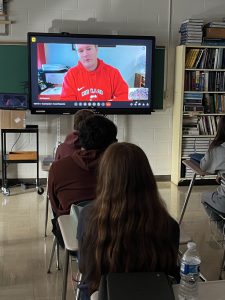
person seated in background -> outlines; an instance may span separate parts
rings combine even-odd
[[[163,201],[160,197],[157,187],[156,182],[147,158],[142,149],[135,145],[130,143],[115,143],[107,148],[100,162],[96,196],[96,200],[88,206],[85,206],[81,212],[78,223],[77,236],[79,248],[79,269],[82,274],[82,282],[80,287],[82,296],[81,299],[89,299],[89,295],[98,289],[100,281],[101,275],[113,272],[147,272],[156,271],[163,272],[174,277],[179,281],[179,268],[177,264],[179,244],[179,225],[169,214],[166,209]]]
[[[225,116],[221,116],[219,121],[216,135],[214,139],[211,143],[208,150],[205,155],[200,162],[200,168],[205,172],[213,174],[217,174],[217,179],[219,186],[216,191],[203,193],[202,196],[202,202],[205,207],[207,213],[215,219],[221,219],[216,216],[213,211],[214,210],[221,214],[225,215]]]
[[[94,114],[93,111],[87,109],[83,109],[78,111],[77,111],[74,116],[74,122],[73,127],[74,131],[68,134],[65,139],[63,143],[58,146],[56,152],[55,156],[55,160],[58,160],[66,156],[72,155],[72,154],[76,149],[80,149],[79,134],[80,127],[82,122]]]
[[[52,221],[53,225],[53,229],[52,231],[59,241],[60,245],[63,245],[61,234],[58,224],[57,219],[60,215],[69,214],[71,205],[74,203],[78,203],[83,201],[94,200],[96,195],[97,168],[102,155],[106,148],[112,143],[116,141],[117,132],[117,128],[114,123],[105,117],[98,115],[93,115],[82,122],[79,132],[79,138],[81,149],[75,150],[72,155],[53,162],[49,170],[48,185],[48,192],[53,212],[55,217]]]

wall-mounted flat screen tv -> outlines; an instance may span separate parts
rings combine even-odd
[[[155,47],[155,37],[149,36],[129,36],[107,35],[70,34],[66,33],[58,34],[44,33],[28,33],[29,65],[29,93],[31,113],[62,114],[72,114],[81,109],[87,108],[94,109],[105,114],[150,114],[152,110],[152,97],[153,91],[152,82],[153,66]]]

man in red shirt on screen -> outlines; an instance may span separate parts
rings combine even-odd
[[[84,44],[77,44],[76,49],[79,57],[79,61],[77,66],[70,68],[66,75],[65,75],[62,87],[61,100],[78,101],[105,101],[109,100],[114,101],[128,101],[128,86],[119,71],[119,70],[105,63],[101,60],[97,58],[98,51],[98,47],[96,45]]]

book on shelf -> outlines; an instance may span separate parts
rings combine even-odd
[[[194,63],[193,68],[198,68],[199,65],[205,50],[206,49],[200,49],[197,57]]]
[[[0,0],[0,15],[3,14],[4,10],[3,9],[3,0]]]
[[[203,103],[202,101],[204,108],[204,113],[215,113],[215,108],[214,95],[212,94],[207,94],[207,93],[203,95]]]
[[[190,24],[203,25],[203,19],[193,18],[189,18],[191,19],[187,19],[181,22],[181,26],[183,24],[187,24],[185,23]]]
[[[191,48],[187,53],[185,63],[185,67],[188,68],[192,68],[195,62],[196,58],[197,58],[200,51],[200,49],[198,48]]]
[[[190,104],[194,105],[192,104],[198,105],[202,105],[202,95],[200,93],[197,95],[193,93],[193,95],[192,97],[192,93],[186,93],[185,91],[184,96],[184,104],[186,105]]]
[[[219,38],[207,38],[203,37],[202,44],[204,46],[225,46],[225,37],[224,39],[222,38],[223,39]]]
[[[187,32],[199,33],[199,34],[201,33],[202,35],[202,26],[191,25],[187,24],[182,24],[179,30],[180,33]]]
[[[188,105],[186,106],[193,105],[197,105],[195,106],[200,105],[202,106],[202,99],[184,99],[184,105]]]
[[[213,21],[212,22],[206,23],[204,26],[204,28],[214,28],[212,27],[221,28],[225,28],[225,22]]]
[[[202,41],[202,34],[190,32],[182,32],[181,35],[181,39],[201,39]]]
[[[198,45],[201,44],[202,40],[202,37],[183,37],[182,34],[180,40],[181,44],[183,42],[195,43],[197,44],[198,42]]]
[[[201,105],[184,105],[184,112],[196,112],[203,113],[204,111],[204,107]]]
[[[213,134],[215,135],[217,131],[217,124],[215,118],[215,116],[209,116],[211,120],[210,119],[212,126]]]
[[[199,130],[197,129],[183,128],[183,135],[199,135]]]
[[[192,46],[201,44],[201,41],[192,41],[194,40],[190,41],[182,40],[184,41],[180,41],[180,45],[185,45]]]
[[[187,99],[202,99],[202,93],[189,92],[185,91],[184,92],[184,97]]]
[[[190,71],[185,73],[185,78],[184,83],[185,93],[188,91],[192,91],[196,92],[199,91],[204,91],[207,84],[206,85],[205,71],[200,71],[197,69],[194,71]],[[200,95],[198,98],[202,98],[201,92]],[[194,97],[193,95],[192,98]],[[195,98],[197,98],[196,96]]]
[[[204,32],[204,36],[207,38],[225,38],[225,28],[219,28],[213,27],[215,28],[205,28],[203,34]]]

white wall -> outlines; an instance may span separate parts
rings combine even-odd
[[[28,31],[46,32],[94,33],[109,34],[115,31],[119,34],[144,35],[156,35],[157,45],[167,46],[168,61],[166,73],[167,77],[166,91],[163,110],[156,111],[150,116],[118,116],[117,120],[119,131],[119,141],[125,140],[139,144],[147,154],[155,175],[170,175],[171,167],[172,114],[173,92],[174,54],[175,46],[179,44],[179,37],[178,30],[181,21],[188,18],[202,18],[206,21],[216,19],[220,20],[224,17],[225,5],[225,0],[154,0],[76,0],[8,0],[8,9],[9,19],[14,22],[10,27],[8,37],[1,34],[4,30],[4,25],[0,25],[0,41],[26,41],[26,35]],[[57,121],[60,117],[61,133],[61,140],[65,137],[66,133],[72,129],[71,116],[31,116],[28,112],[27,119],[27,124],[39,124],[40,132],[40,154],[43,156],[51,154],[56,142],[57,130]],[[29,165],[19,166],[18,173],[20,177],[32,177],[32,171]],[[40,177],[46,177],[45,172],[41,172]],[[32,140],[28,147],[32,145]]]

